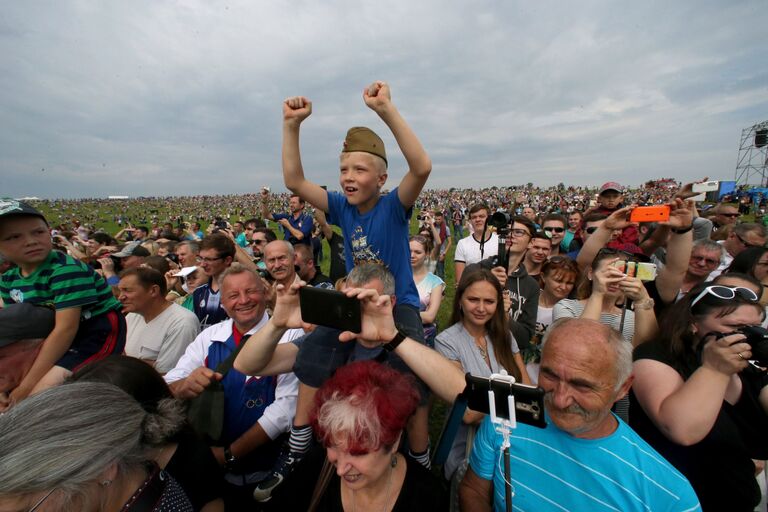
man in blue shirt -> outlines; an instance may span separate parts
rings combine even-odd
[[[273,213],[269,211],[268,205],[269,191],[266,187],[261,190],[262,200],[262,205],[261,207],[263,218],[275,221],[279,223],[284,234],[284,239],[294,245],[300,243],[310,245],[313,226],[313,220],[311,215],[304,213],[305,201],[299,196],[295,194],[291,195],[289,201],[290,213]]]
[[[544,511],[555,510],[626,510],[681,511],[700,510],[698,500],[688,481],[626,424],[611,412],[612,405],[627,393],[632,383],[631,344],[624,342],[619,333],[595,321],[580,319],[564,319],[553,324],[545,337],[538,384],[546,391],[544,403],[548,426],[542,429],[519,423],[511,433],[511,479],[515,509]],[[502,456],[502,436],[487,416],[479,427],[469,460],[469,467],[460,487],[461,510],[476,511],[505,510],[505,478],[500,460]]]

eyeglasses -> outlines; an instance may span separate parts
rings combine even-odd
[[[710,266],[719,265],[720,261],[719,259],[708,258],[704,256],[698,255],[692,255],[690,260],[696,262],[700,261],[704,262],[707,266]]]
[[[694,298],[690,305],[691,309],[701,300],[707,295],[711,295],[724,300],[734,299],[737,295],[743,299],[752,302],[758,302],[758,295],[751,289],[743,287],[731,287],[720,285],[713,285],[705,288]]]
[[[734,231],[733,233],[744,246],[748,248],[757,247],[763,247],[764,244],[754,244],[747,241],[744,238]]]
[[[33,512],[39,508],[50,496],[56,489],[55,486],[54,488],[50,490],[31,508],[30,508],[28,512]]]
[[[591,226],[586,228],[585,227],[585,232],[589,234],[593,234],[599,227],[600,226]]]
[[[523,229],[511,229],[510,232],[511,236],[516,237],[523,237],[525,236],[530,237],[531,235],[527,230]]]
[[[196,259],[196,263],[201,263],[205,262],[206,263],[210,263],[214,262],[218,260],[222,260],[225,258],[223,257],[218,257],[214,258],[202,257],[198,256]]]
[[[543,231],[548,232],[563,233],[565,230],[565,228],[559,227],[545,227],[544,226]]]

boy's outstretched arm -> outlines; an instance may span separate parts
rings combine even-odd
[[[376,112],[391,130],[410,168],[399,185],[398,194],[401,203],[407,208],[413,206],[428,178],[432,168],[431,160],[418,139],[392,102],[389,86],[385,82],[376,81],[364,90],[363,97],[367,106]]]
[[[301,122],[311,114],[312,103],[304,97],[292,97],[285,100],[283,104],[283,131],[282,162],[284,181],[287,188],[317,208],[328,212],[328,205],[327,192],[318,185],[305,179],[300,155],[299,136]]]

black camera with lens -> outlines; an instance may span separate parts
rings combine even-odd
[[[485,225],[495,227],[498,238],[498,248],[497,255],[484,259],[478,265],[489,270],[495,267],[501,266],[507,268],[508,256],[506,250],[506,241],[510,231],[511,218],[508,213],[502,211],[498,211],[489,216]]]
[[[764,367],[768,367],[768,330],[759,326],[745,326],[736,331],[746,336],[745,342],[750,345],[752,354],[752,359],[756,361],[759,366]]]

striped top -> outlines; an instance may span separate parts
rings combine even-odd
[[[632,511],[690,511],[701,510],[698,499],[687,479],[671,465],[626,424],[617,418],[619,426],[611,435],[597,439],[580,439],[562,431],[550,422],[546,428],[542,429],[518,423],[511,437],[511,481],[513,485],[513,509],[517,511],[554,511],[575,510],[596,512],[607,511],[623,512]],[[495,431],[495,427],[487,416],[478,431],[469,461],[470,467],[480,478],[493,481],[494,511],[505,511],[505,489],[501,448],[502,436]]]
[[[81,308],[81,319],[88,319],[105,313],[112,310],[120,311],[121,305],[113,295],[105,280],[91,268],[82,262],[58,251],[51,251],[47,258],[28,276],[22,276],[18,267],[4,273],[0,282],[0,296],[6,304],[27,302],[33,304],[52,305],[57,311],[77,307]]]

